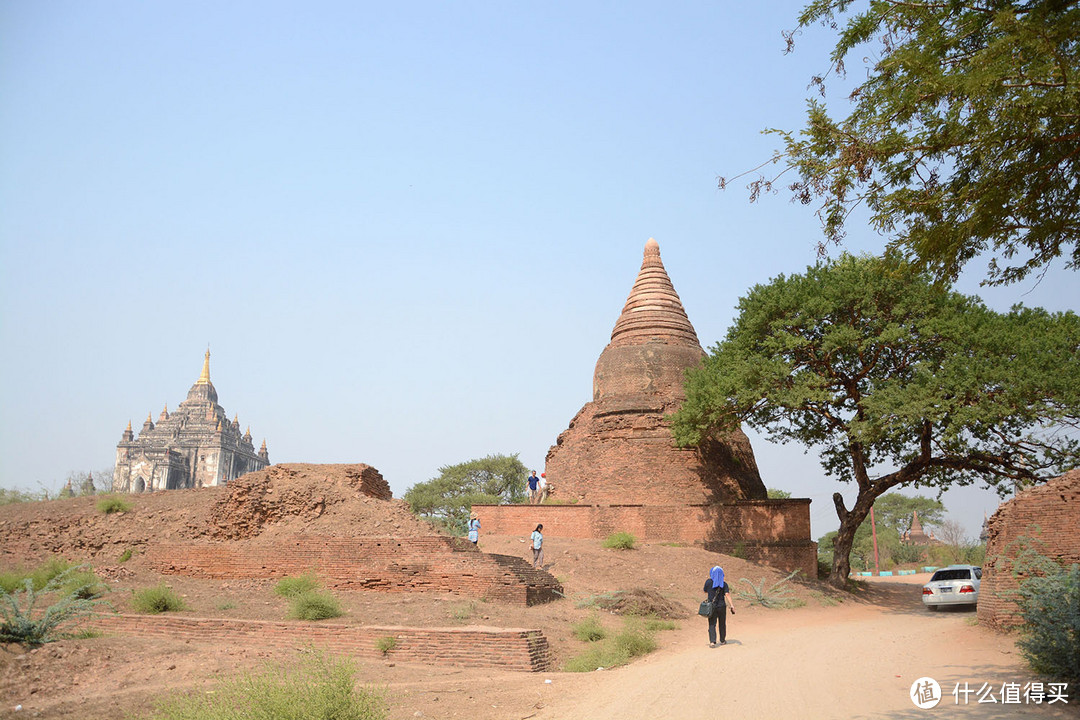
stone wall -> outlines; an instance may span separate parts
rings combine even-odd
[[[346,538],[304,534],[271,541],[216,543],[160,543],[147,551],[152,567],[159,573],[219,579],[246,578],[279,578],[312,572],[330,587],[346,590],[370,590],[388,592],[421,591],[445,592],[519,605],[532,605],[555,600],[562,592],[562,586],[546,571],[534,569],[523,558],[483,553],[463,539],[438,536],[419,538],[390,538],[386,537]]]
[[[550,669],[552,657],[547,639],[540,630],[467,627],[427,628],[352,626],[333,623],[294,623],[270,621],[196,618],[170,616],[106,615],[97,617],[85,624],[103,631],[130,635],[168,638],[172,640],[295,648],[309,644],[336,653],[344,653],[370,659],[384,657],[375,644],[383,637],[393,637],[396,643],[389,657],[396,661],[536,672]]]
[[[1016,555],[1018,538],[1024,537],[1033,539],[1035,548],[1041,553],[1057,560],[1065,565],[1080,563],[1080,470],[1074,470],[1045,484],[1024,490],[997,510],[988,522],[987,558],[985,562],[977,613],[980,624],[999,628],[1020,624],[1016,605],[1008,596],[1009,591],[1017,589],[1017,581],[1011,570],[1011,561]]]
[[[474,505],[473,510],[478,514],[484,535],[511,535],[528,536],[538,523],[543,524],[545,537],[587,538],[602,539],[616,532],[628,532],[645,542],[678,542],[700,545],[710,550],[743,557],[751,561],[789,571],[799,569],[808,578],[817,578],[816,543],[808,540],[810,533],[809,499],[743,501],[730,504],[695,505]]]

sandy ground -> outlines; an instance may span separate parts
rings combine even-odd
[[[951,692],[958,683],[977,691],[987,684],[1000,702],[1003,683],[1025,684],[1034,679],[1014,646],[1015,638],[978,626],[973,609],[929,611],[922,606],[920,588],[929,575],[862,579],[855,593],[840,593],[817,581],[789,584],[802,607],[774,611],[737,600],[737,614],[728,618],[728,646],[708,648],[706,620],[693,615],[710,565],[723,564],[733,589],[780,580],[784,573],[697,548],[645,543],[631,551],[605,550],[598,541],[550,539],[546,544],[547,568],[563,584],[567,599],[529,608],[423,593],[338,592],[346,615],[326,623],[434,627],[474,625],[539,628],[549,640],[558,666],[587,647],[570,633],[575,624],[597,611],[587,601],[600,592],[641,588],[656,592],[687,610],[677,629],[658,633],[659,651],[624,667],[582,674],[501,672],[387,661],[361,661],[357,681],[385,692],[391,720],[418,718],[592,720],[637,718],[682,720],[730,715],[749,718],[858,718],[914,720],[921,717],[1034,718],[1080,718],[1080,705],[979,703],[977,693],[959,706]],[[173,692],[211,693],[220,678],[297,658],[305,648],[270,650],[256,644],[208,644],[116,636],[60,641],[30,651],[15,645],[0,645],[0,718],[85,720],[145,718],[157,700]],[[164,581],[189,603],[185,616],[285,619],[288,603],[274,594],[272,581],[214,581],[155,574],[140,552],[160,537],[200,539],[208,530],[206,516],[223,495],[198,490],[136,498],[136,508],[121,516],[97,514],[90,498],[0,508],[0,567],[33,564],[52,554],[92,563],[112,587],[111,600],[120,610],[130,611],[131,590]],[[347,485],[333,482],[331,489],[345,497],[310,520],[304,515],[310,504],[301,492],[267,531],[367,534],[375,527],[404,534],[423,531],[396,505],[347,495]],[[941,703],[931,711],[917,708],[908,696],[913,681],[933,677],[944,691]],[[530,557],[525,538],[483,536],[483,551]],[[623,619],[604,613],[598,618],[611,630],[620,629]],[[138,551],[130,561],[119,563],[116,556],[127,547]]]

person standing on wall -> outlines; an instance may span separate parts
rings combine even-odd
[[[713,604],[713,609],[708,618],[710,647],[715,648],[718,643],[717,635],[719,635],[719,645],[726,645],[726,616],[725,611],[729,606],[731,614],[735,614],[735,609],[728,584],[724,581],[724,570],[718,566],[714,566],[711,570],[703,589],[707,596],[707,600]]]
[[[472,544],[477,545],[478,543],[478,535],[481,525],[477,515],[475,512],[471,512],[468,524],[468,539]]]
[[[530,504],[536,504],[538,497],[539,478],[537,478],[535,470],[533,470],[527,481],[528,487],[528,496]]]
[[[546,473],[541,473],[538,481],[539,494],[537,504],[543,504],[546,500],[548,496],[548,484],[546,480]]]
[[[542,568],[543,562],[543,537],[542,533],[543,525],[539,523],[531,535],[533,558],[533,568]]]

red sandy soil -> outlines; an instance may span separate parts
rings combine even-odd
[[[523,673],[368,660],[359,662],[359,680],[386,692],[392,720],[421,717],[477,720],[611,718],[683,719],[731,715],[750,718],[918,718],[932,711],[958,717],[1080,717],[1077,706],[986,703],[955,706],[951,693],[956,682],[979,686],[1033,680],[1010,637],[979,627],[971,610],[926,611],[919,600],[923,575],[860,583],[856,593],[837,593],[819,582],[789,583],[802,607],[772,611],[736,598],[737,614],[728,618],[728,646],[709,649],[704,619],[693,616],[709,566],[722,564],[734,591],[782,579],[783,573],[697,548],[648,543],[628,551],[603,549],[598,541],[547,539],[547,569],[563,583],[567,599],[527,608],[427,593],[336,592],[347,613],[329,623],[434,627],[494,626],[542,629],[560,664],[585,649],[569,628],[597,610],[579,605],[599,592],[640,588],[656,591],[687,609],[676,630],[659,632],[660,650],[628,666],[591,673]],[[144,549],[157,539],[211,539],[222,532],[210,519],[229,499],[225,488],[131,496],[132,512],[105,516],[95,510],[95,497],[0,507],[0,569],[32,565],[51,554],[91,562],[112,588],[109,598],[118,609],[129,612],[131,590],[164,581],[182,595],[191,609],[181,615],[284,620],[288,603],[272,593],[272,581],[220,581],[156,575],[138,553],[122,565],[116,559],[126,548]],[[158,698],[175,691],[208,692],[222,676],[293,658],[305,651],[114,636],[55,642],[31,651],[16,645],[0,646],[0,718],[116,718],[145,716]],[[430,534],[431,528],[411,516],[400,501],[375,500],[355,493],[340,466],[276,466],[264,472],[261,496],[270,509],[253,525],[256,537],[299,532],[410,536]],[[908,697],[910,684],[924,675],[937,679],[946,695],[936,710],[918,710]],[[483,536],[479,545],[483,551],[532,557],[524,537]],[[600,621],[615,631],[623,619],[601,612]]]

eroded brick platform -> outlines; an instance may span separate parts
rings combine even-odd
[[[242,644],[266,647],[299,647],[309,645],[335,653],[342,653],[369,659],[384,658],[383,654],[375,645],[381,638],[392,637],[396,642],[390,656],[396,661],[439,665],[466,666],[532,672],[544,671],[552,666],[552,656],[547,639],[540,630],[491,628],[487,627],[413,628],[394,626],[361,626],[250,620],[218,619],[120,614],[93,618],[87,625],[105,632],[196,642]]]
[[[481,535],[514,535],[527,537],[539,522],[543,524],[545,537],[604,539],[615,532],[628,532],[645,542],[678,542],[701,546],[705,549],[741,557],[750,561],[787,571],[799,570],[808,578],[817,578],[816,543],[810,541],[809,499],[788,499],[784,500],[753,500],[727,504],[687,505],[473,505],[482,523]]]
[[[261,538],[256,542],[202,543],[161,543],[147,552],[154,569],[159,573],[218,579],[272,579],[312,572],[330,587],[346,590],[368,590],[388,592],[419,591],[437,591],[519,605],[533,605],[558,599],[563,589],[551,574],[534,568],[522,558],[484,553],[463,539],[438,536],[418,538],[392,538],[383,537],[347,538],[304,534],[273,540]]]

